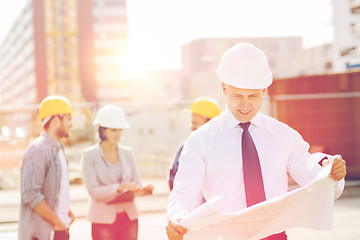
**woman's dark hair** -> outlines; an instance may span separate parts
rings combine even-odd
[[[99,137],[101,140],[101,142],[107,140],[105,134],[104,136],[104,132],[107,128],[99,126],[98,133]]]

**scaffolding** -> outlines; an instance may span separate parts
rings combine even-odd
[[[83,101],[81,90],[81,85],[79,77],[78,60],[78,45],[77,6],[77,0],[45,0],[45,18],[46,40],[47,64],[48,88],[48,94],[58,94],[66,96],[72,101]]]

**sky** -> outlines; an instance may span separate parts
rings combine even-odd
[[[129,51],[133,64],[140,69],[153,69],[160,70],[181,68],[181,46],[194,40],[203,38],[256,37],[276,37],[299,36],[303,38],[303,47],[307,48],[321,45],[332,41],[333,37],[331,0],[219,0],[128,0],[127,5],[129,40]],[[0,42],[8,31],[24,5],[26,0],[13,0],[11,1],[0,1]]]

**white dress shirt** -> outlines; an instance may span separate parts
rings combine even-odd
[[[202,195],[208,200],[216,196],[223,197],[217,206],[218,211],[231,213],[246,208],[246,202],[243,177],[241,144],[242,128],[238,125],[239,121],[233,116],[228,108],[224,113],[214,118],[191,134],[187,140],[181,154],[179,168],[174,181],[174,188],[169,195],[168,214],[168,219],[181,219],[201,204]],[[308,152],[309,144],[305,142],[299,133],[285,124],[275,119],[258,112],[256,116],[252,119],[249,131],[256,146],[260,161],[266,198],[269,199],[286,193],[288,184],[287,171],[300,186],[306,185],[318,171],[311,171],[307,168],[306,159],[310,156]],[[315,168],[321,169],[320,165],[316,165]]]

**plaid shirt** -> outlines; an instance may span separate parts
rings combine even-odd
[[[40,136],[33,141],[25,153],[21,170],[21,200],[19,226],[19,240],[30,240],[36,236],[40,240],[48,240],[53,229],[53,225],[33,210],[44,199],[51,209],[56,212],[58,204],[61,175],[61,167],[58,152],[63,146],[43,132]]]

